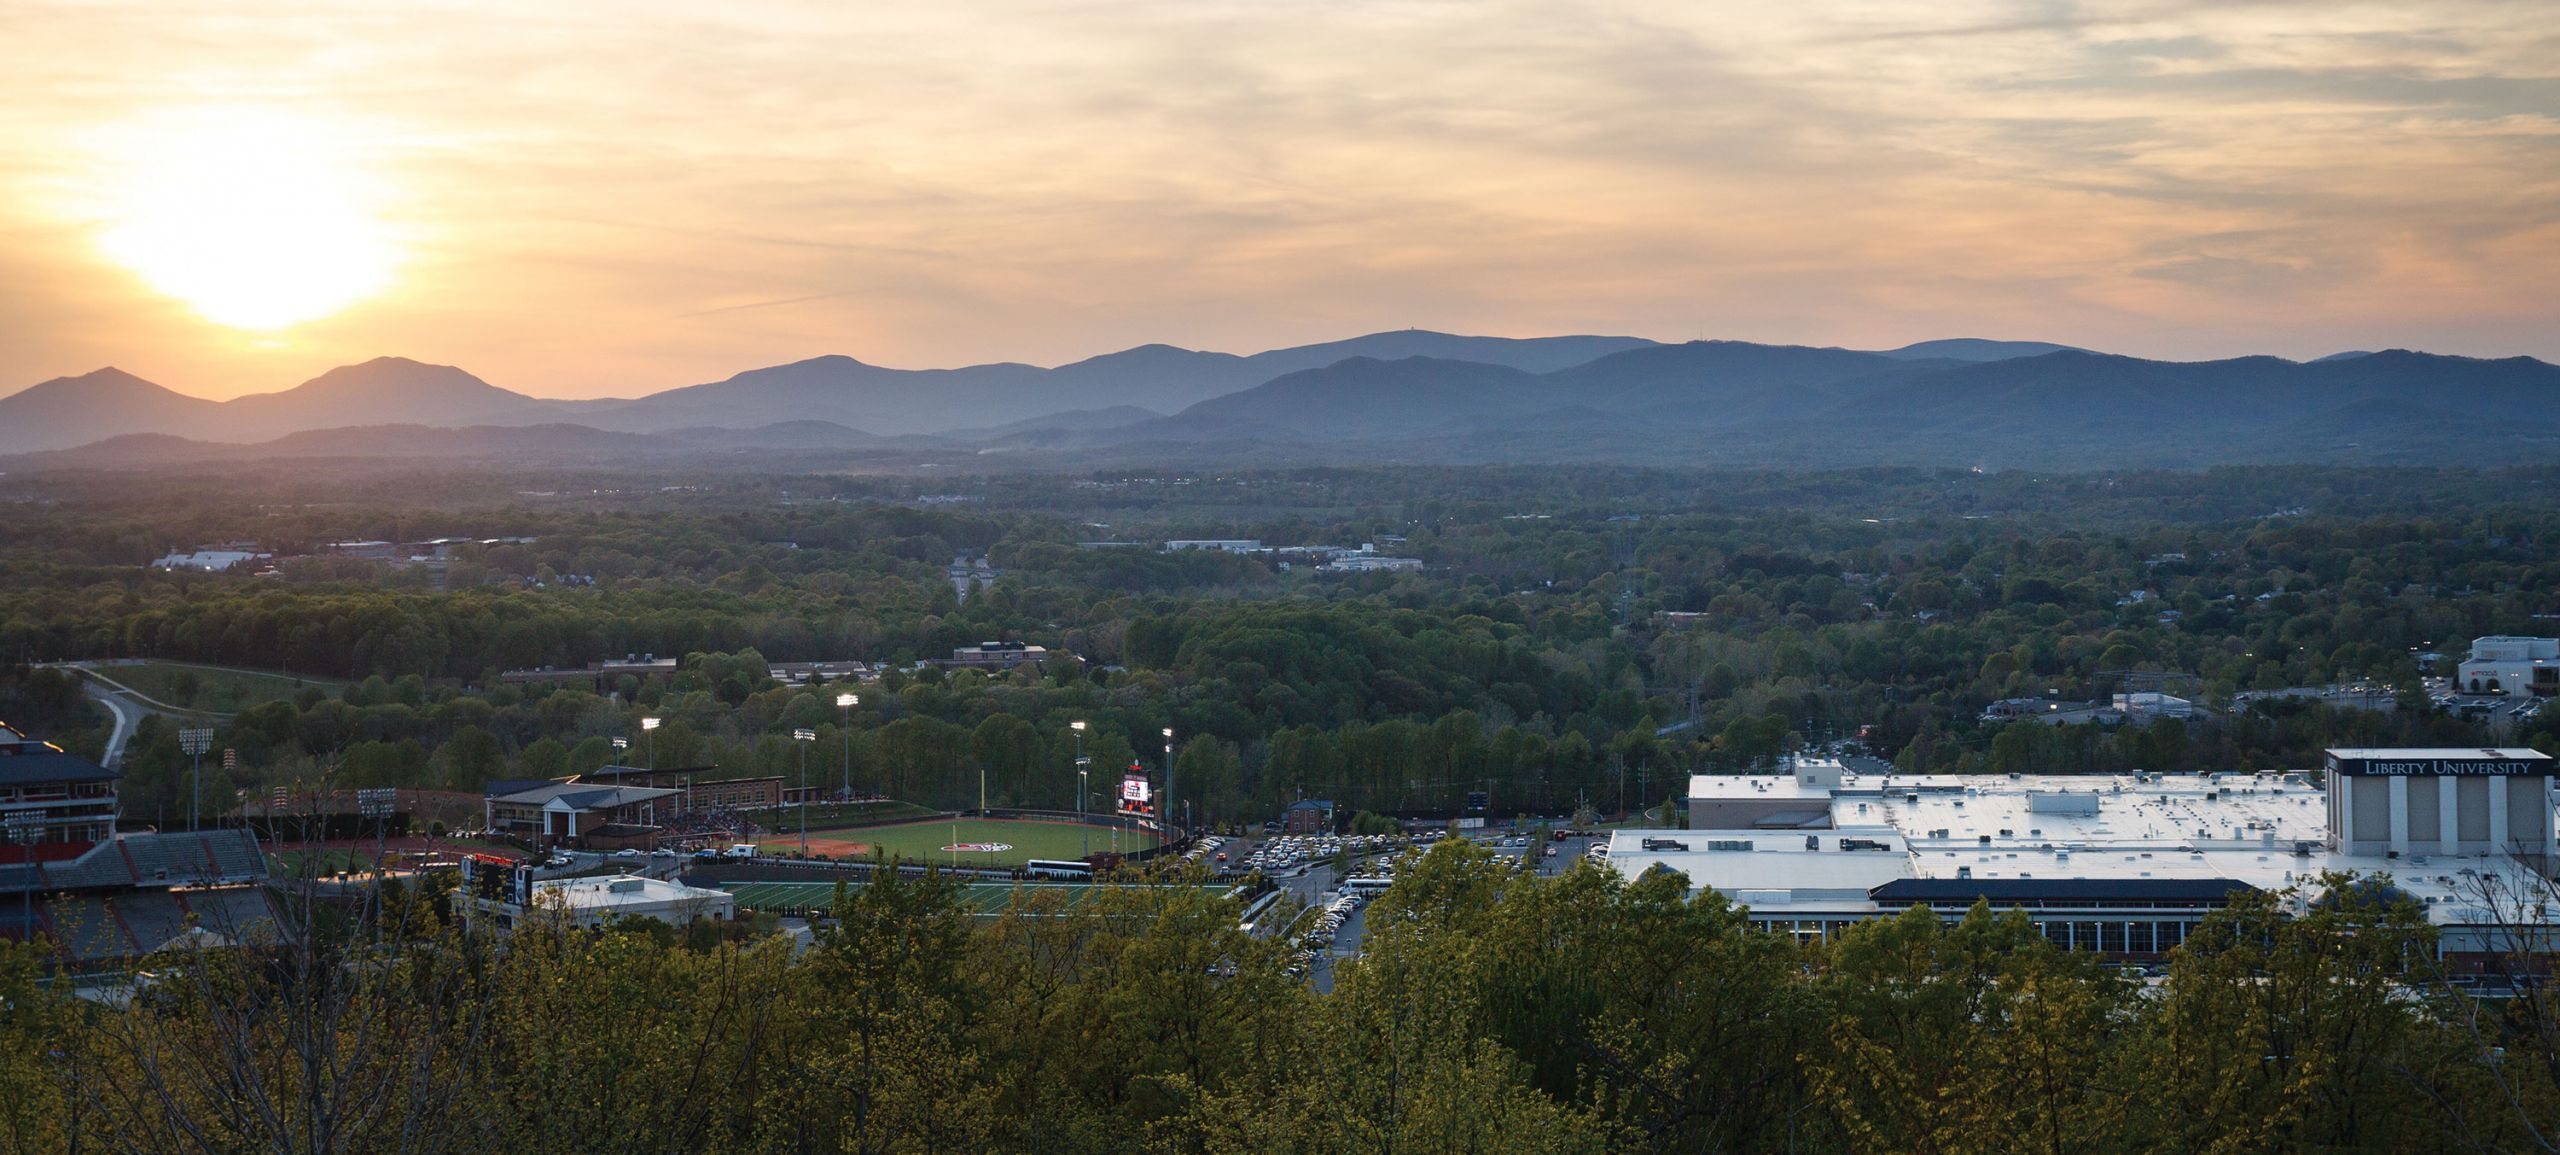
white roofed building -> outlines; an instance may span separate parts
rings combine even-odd
[[[2560,857],[2552,760],[2531,750],[2332,750],[2323,773],[2062,776],[1856,774],[1829,760],[1798,760],[1787,775],[1697,775],[1689,794],[1691,830],[1621,830],[1610,840],[1607,862],[1631,877],[1661,867],[1750,908],[1755,923],[1814,937],[1923,904],[1955,918],[1979,900],[2026,911],[2055,943],[2131,957],[2155,956],[2176,946],[2200,919],[2245,891],[2313,890],[2324,873],[2385,875],[2424,905],[2449,957],[2491,966],[2521,916],[2560,943],[2560,908],[2498,899],[2534,894]]]
[[[2560,638],[2509,636],[2485,636],[2474,639],[2468,657],[2458,665],[2454,689],[2465,693],[2550,696],[2560,693]]]

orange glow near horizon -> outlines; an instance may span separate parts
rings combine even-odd
[[[200,396],[270,390],[383,354],[462,366],[501,386],[547,397],[630,396],[829,352],[910,368],[1009,360],[1053,364],[1153,341],[1236,353],[1410,326],[1515,337],[1578,332],[1885,348],[1939,336],[2041,339],[2165,359],[2393,347],[2560,358],[2560,78],[2549,10],[2493,0],[2199,5],[2178,0],[1820,0],[1761,7],[1657,0],[1181,0],[955,0],[950,5],[832,6],[801,0],[313,3],[27,0],[0,51],[0,392],[110,364]]]

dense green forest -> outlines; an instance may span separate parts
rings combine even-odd
[[[1590,865],[1543,877],[1454,839],[1421,856],[1369,910],[1366,949],[1322,996],[1286,971],[1286,946],[1239,932],[1233,903],[1198,885],[1114,886],[1072,909],[1032,896],[992,920],[965,916],[945,879],[885,880],[844,893],[811,947],[640,922],[597,933],[526,924],[502,948],[448,925],[441,894],[396,890],[377,912],[320,911],[295,947],[169,959],[129,1005],[94,1005],[37,985],[29,952],[0,946],[0,1144],[13,1151],[1114,1152],[2386,1152],[2551,1151],[2560,1110],[2560,1027],[2548,988],[2477,1002],[2432,974],[2424,914],[2382,889],[2290,913],[2286,896],[2256,895],[2210,917],[2155,981],[2052,947],[2017,913],[1943,924],[1924,910],[1819,944],[1747,930],[1742,912],[1668,874],[1629,880]]]
[[[1003,803],[1065,805],[1070,719],[1089,720],[1102,764],[1161,754],[1156,732],[1174,728],[1182,793],[1216,821],[1257,818],[1302,795],[1385,812],[1445,809],[1470,788],[1540,812],[1657,798],[1685,774],[1762,765],[1794,748],[1857,735],[1905,768],[2062,771],[2309,766],[2323,745],[2483,741],[2499,735],[2424,708],[2416,660],[2481,634],[2553,632],[2560,519],[2541,498],[2545,474],[2277,469],[2105,477],[1906,471],[1789,475],[1608,471],[1388,469],[1146,478],[624,478],[610,484],[464,476],[339,485],[324,502],[309,479],[241,477],[218,487],[146,490],[118,475],[48,480],[0,523],[0,715],[79,750],[103,742],[104,722],[34,664],[61,659],[172,658],[350,681],[215,720],[244,790],[289,782],[475,788],[489,778],[554,774],[604,764],[620,736],[663,765],[712,765],[729,774],[796,772],[792,728],[821,730],[811,774],[940,806],[975,800],[980,771]],[[908,664],[984,639],[1022,640],[1082,655],[1084,668],[1005,674],[902,669],[870,685],[849,717],[831,705],[838,687],[784,688],[763,677],[764,660],[846,659]],[[2171,676],[2209,712],[2144,728],[1981,723],[1984,705],[2011,696],[2101,697],[2144,676]],[[1078,542],[1252,536],[1274,545],[1363,544],[1423,559],[1424,572],[1342,575],[1225,554],[1078,548]],[[531,690],[499,683],[501,670],[646,653],[684,657],[674,683]],[[177,796],[175,722],[155,716],[133,746],[128,811],[163,814]],[[148,569],[160,552],[245,540],[286,556],[272,577]],[[2368,680],[2400,694],[2402,709],[2369,713],[2302,701],[2231,706],[2236,692]],[[532,539],[459,548],[444,567],[395,566],[314,552],[333,540]],[[999,567],[993,583],[955,591],[944,568],[963,555]],[[2552,745],[2557,716],[2508,739]],[[638,747],[640,716],[668,723]]]

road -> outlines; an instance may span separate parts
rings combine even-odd
[[[1357,957],[1364,932],[1367,903],[1351,910],[1336,931],[1333,946],[1318,955],[1309,977],[1310,982],[1318,993],[1330,995],[1334,990],[1335,969],[1339,962]]]
[[[229,721],[234,714],[215,711],[182,709],[153,699],[103,673],[102,663],[91,660],[44,664],[49,666],[74,670],[93,684],[103,684],[116,693],[150,712],[158,713],[175,718]]]
[[[115,722],[101,758],[101,765],[113,770],[121,766],[125,748],[147,710],[143,707],[126,699],[100,682],[83,678],[83,687],[87,694],[109,710]]]

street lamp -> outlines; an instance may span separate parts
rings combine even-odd
[[[640,727],[648,737],[647,752],[649,769],[655,770],[654,755],[654,731],[660,726],[662,719],[658,717],[642,717],[640,721]]]
[[[850,710],[860,703],[857,694],[846,692],[836,696],[836,703],[843,712],[843,756],[844,781],[843,800],[849,803],[853,799],[850,784]]]
[[[1081,841],[1084,855],[1090,858],[1089,829],[1085,826],[1086,808],[1086,789],[1088,770],[1088,761],[1081,753],[1081,739],[1087,724],[1082,719],[1069,722],[1074,741],[1074,767],[1078,776],[1077,810]]]
[[[808,789],[807,762],[807,749],[818,737],[813,729],[795,729],[792,736],[799,749],[801,792],[799,803],[801,857],[805,859],[808,855],[807,831]]]

